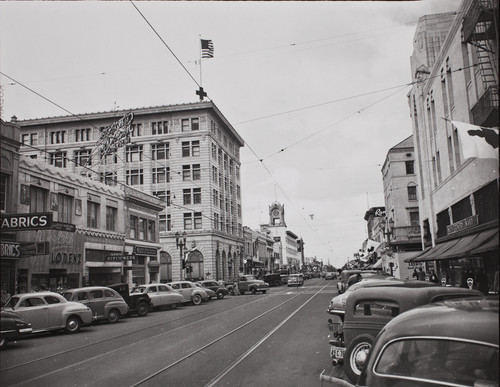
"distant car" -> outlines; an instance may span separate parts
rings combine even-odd
[[[365,276],[373,274],[377,274],[377,271],[373,270],[372,270],[347,269],[349,270],[344,270],[340,273],[340,277],[338,282],[337,285],[337,289],[339,294],[343,293],[347,288],[348,286],[348,281],[351,276],[358,273],[363,273]]]
[[[399,280],[393,277],[373,275],[364,279],[352,285],[343,293],[332,298],[327,309],[327,313],[341,316],[342,320],[344,315],[346,303],[348,296],[358,289],[376,287],[389,286],[415,288],[436,286],[436,284],[425,281],[421,281]]]
[[[399,314],[422,305],[445,300],[468,297],[480,297],[481,293],[475,290],[453,287],[443,287],[439,286],[420,288],[392,287],[375,287],[356,290],[347,298],[344,321],[338,316],[333,315],[329,322],[329,327],[333,334],[333,339],[329,341],[331,346],[330,353],[334,365],[343,363],[345,374],[351,382],[355,383],[361,373],[364,363],[376,336],[388,322]]]
[[[443,386],[499,386],[499,299],[495,297],[491,298],[465,299],[446,301],[417,308],[406,312],[395,318],[384,327],[373,345],[358,383],[363,386],[379,387],[386,386],[407,386],[411,387],[436,385]]]
[[[0,313],[0,349],[4,349],[7,345],[9,341],[14,341],[20,338],[28,336],[32,334],[32,329],[31,324],[27,323],[22,316],[16,313],[10,311],[2,310]]]
[[[243,295],[247,292],[252,292],[250,293],[255,294],[258,292],[262,292],[264,295],[269,287],[269,284],[261,280],[257,280],[253,275],[243,275],[245,276],[240,276],[237,282],[238,286],[239,293]]]
[[[67,290],[63,293],[63,297],[69,301],[73,301],[81,303],[90,308],[96,321],[106,320],[110,323],[116,323],[121,316],[125,316],[128,312],[128,305],[120,295],[120,294],[111,288],[96,286],[91,287],[87,287],[71,289]]]
[[[228,290],[225,286],[214,280],[204,280],[197,282],[199,283],[205,288],[206,288],[210,289],[216,293],[216,295],[217,299],[223,299],[226,295],[230,294]]]
[[[280,273],[271,273],[264,275],[264,276],[263,280],[267,283],[268,283],[270,287],[277,286],[281,286],[283,283],[282,278]]]
[[[184,297],[178,292],[171,287],[165,284],[150,284],[146,285],[140,285],[134,288],[131,293],[133,295],[138,293],[147,294],[151,300],[152,306],[154,310],[159,310],[163,308],[175,309],[184,302]]]
[[[288,278],[288,274],[281,274],[280,276],[281,280],[282,285],[283,284],[287,284]]]
[[[290,274],[288,278],[287,286],[289,287],[292,286],[302,286],[304,282],[303,278],[301,275],[297,274]]]
[[[191,302],[195,305],[200,305],[204,301],[209,301],[209,297],[205,290],[197,286],[191,281],[175,281],[166,284],[170,286],[177,291],[184,297],[184,303]]]
[[[4,310],[12,311],[23,317],[26,322],[30,324],[34,333],[45,331],[51,331],[64,329],[68,333],[75,333],[79,331],[81,327],[92,323],[93,318],[92,311],[87,307],[78,302],[72,302],[68,301],[60,294],[53,292],[35,292],[31,293],[25,293],[12,296],[5,306]]]
[[[327,280],[332,280],[337,278],[337,277],[336,273],[332,272],[326,272],[324,276],[324,279]]]
[[[130,289],[128,283],[118,283],[116,284],[108,285],[108,287],[115,290],[122,296],[124,300],[127,304],[129,308],[128,315],[135,314],[142,317],[147,316],[149,309],[153,307],[151,301],[150,297],[144,293],[140,293],[130,294]]]

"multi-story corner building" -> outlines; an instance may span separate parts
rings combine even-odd
[[[415,160],[413,141],[413,136],[410,136],[398,144],[389,149],[382,170],[386,216],[383,225],[383,242],[379,251],[382,269],[386,272],[392,273],[395,277],[404,279],[412,276],[413,264],[407,264],[404,260],[415,255],[415,251],[422,251],[420,228],[418,200],[417,194],[418,182],[414,164]]]
[[[9,163],[4,163],[4,141],[2,141],[2,169],[2,193],[3,205],[1,226],[2,244],[2,286],[6,286],[10,293],[43,290],[57,290],[88,285],[106,285],[119,282],[142,283],[154,280],[159,270],[158,253],[160,249],[158,229],[158,212],[163,209],[161,200],[126,186],[110,186],[50,165],[44,162],[19,155],[19,127],[2,123],[2,135],[12,133],[6,128],[14,128],[18,134],[12,137],[13,151]],[[8,172],[8,166],[12,160],[16,160],[16,170]]]
[[[161,245],[160,264],[171,265],[169,270],[160,268],[157,279],[164,282],[181,278],[200,279],[207,277],[226,280],[230,280],[239,272],[242,261],[243,236],[242,225],[240,165],[240,149],[244,144],[243,140],[211,101],[186,104],[97,113],[19,121],[22,143],[21,152],[28,157],[44,160],[53,165],[110,185],[125,185],[155,196],[163,200],[163,208],[160,214],[159,232]]]
[[[285,220],[285,215],[284,206],[277,202],[275,202],[269,206],[269,223],[260,225],[260,230],[275,240],[275,254],[280,259],[278,268],[283,269],[288,269],[292,271],[296,271],[300,270],[302,263],[302,253],[299,247],[299,238],[295,233],[288,229]]]
[[[274,271],[274,239],[269,236],[265,233],[255,230],[253,230],[246,226],[243,227],[244,239],[244,272],[248,274],[262,274]]]
[[[475,284],[492,288],[495,274],[498,270],[498,136],[499,114],[498,75],[498,0],[463,0],[457,12],[424,16],[419,21],[414,40],[414,49],[411,58],[411,68],[414,85],[408,96],[412,120],[418,182],[419,208],[424,252],[408,260],[427,263],[427,270],[436,269],[441,282],[465,287],[468,278],[473,279]],[[464,152],[474,133],[461,132],[452,121],[496,129],[496,156],[486,156],[478,152],[473,156]],[[484,277],[484,271],[488,276],[489,284]]]

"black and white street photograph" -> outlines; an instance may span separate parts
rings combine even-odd
[[[0,381],[1,387],[314,387],[500,387],[499,356],[499,0],[327,0],[323,1],[141,0],[1,0],[0,5]]]

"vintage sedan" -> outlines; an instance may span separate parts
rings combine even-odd
[[[116,323],[120,317],[127,315],[129,309],[127,304],[119,293],[115,290],[107,287],[97,286],[90,287],[70,289],[63,293],[63,297],[70,301],[79,302],[90,308],[96,321],[100,321],[104,320],[110,323]]]
[[[209,300],[217,298],[217,294],[212,289],[204,287],[199,283],[197,282],[193,283],[198,287],[204,290],[207,294],[209,298]]]
[[[200,305],[204,301],[209,301],[209,297],[205,290],[197,286],[191,281],[175,281],[167,284],[168,285],[181,294],[184,298],[183,302],[186,303],[192,302],[195,305]]]
[[[300,274],[290,274],[288,278],[287,286],[289,287],[292,286],[302,286],[304,282],[303,276]]]
[[[420,281],[400,280],[393,277],[375,275],[365,278],[349,287],[345,292],[332,298],[326,312],[335,315],[339,315],[343,319],[345,311],[345,307],[348,296],[358,289],[376,287],[389,286],[415,288],[437,286],[436,284],[425,281]]]
[[[351,382],[355,382],[361,373],[364,362],[377,335],[392,318],[406,311],[429,303],[458,298],[482,296],[479,291],[460,288],[436,286],[421,288],[379,287],[359,289],[351,294],[347,299],[344,320],[334,314],[329,321],[329,327],[333,334],[333,339],[329,341],[331,346],[330,353],[334,365],[343,363],[345,374]]]
[[[139,293],[147,294],[151,300],[152,306],[154,310],[159,310],[163,308],[175,309],[185,301],[182,295],[167,284],[149,284],[147,285],[140,285],[132,290],[132,294]]]
[[[340,274],[339,280],[337,283],[337,289],[339,294],[343,293],[347,288],[348,286],[348,281],[351,276],[359,273],[364,277],[371,275],[378,274],[378,272],[374,270],[365,270],[353,269],[349,269],[347,270],[343,270]]]
[[[466,299],[446,301],[417,308],[402,314],[389,322],[381,332],[374,344],[358,383],[361,386],[380,387],[405,386],[411,387],[436,385],[443,386],[499,386],[499,299],[495,298]]]
[[[2,310],[0,313],[0,349],[4,349],[7,345],[9,341],[14,341],[20,338],[31,335],[32,331],[31,325],[24,320],[22,316],[16,313],[10,311]]]
[[[22,316],[26,322],[31,324],[34,333],[45,331],[61,330],[62,329],[69,333],[75,333],[79,331],[81,327],[92,323],[93,319],[92,311],[86,306],[78,302],[72,302],[68,301],[60,294],[53,292],[36,292],[30,293],[17,294],[11,297],[5,306],[4,310],[12,311]]]
[[[209,289],[215,292],[216,294],[217,299],[223,299],[226,295],[230,294],[228,290],[225,286],[214,280],[201,280],[203,281],[198,281],[199,285],[200,283],[204,288]]]

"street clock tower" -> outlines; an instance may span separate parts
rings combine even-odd
[[[270,219],[269,226],[279,226],[286,227],[286,225],[284,215],[284,206],[277,202],[274,202],[273,204],[269,206],[269,211]]]

